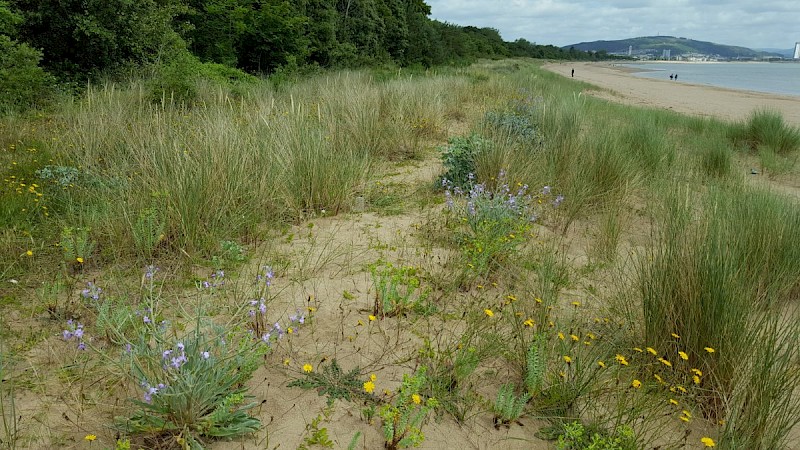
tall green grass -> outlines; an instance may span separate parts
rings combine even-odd
[[[800,149],[800,129],[787,124],[779,112],[767,109],[761,109],[754,111],[746,120],[730,126],[729,138],[738,145],[742,145],[752,150],[757,150],[761,147],[767,147],[776,153],[784,156]]]
[[[643,339],[665,355],[676,355],[678,351],[687,352],[690,364],[711,376],[710,394],[704,407],[708,416],[722,418],[730,414],[740,417],[762,417],[768,413],[761,405],[740,399],[752,388],[769,391],[775,405],[791,402],[800,384],[800,377],[777,373],[785,369],[800,341],[793,324],[782,319],[782,310],[795,300],[800,273],[800,214],[794,201],[763,190],[728,184],[701,189],[684,186],[664,191],[664,205],[658,217],[659,226],[653,244],[636,269],[638,288],[635,295],[640,298]],[[779,420],[769,420],[762,431],[745,431],[744,427],[728,431],[740,439],[744,433],[774,434],[780,438]],[[772,330],[785,338],[779,341],[765,334],[764,330]],[[785,421],[797,421],[797,412],[786,412]],[[753,384],[753,377],[761,377],[762,387]],[[731,397],[732,405],[724,404]]]

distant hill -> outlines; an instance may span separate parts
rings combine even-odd
[[[762,48],[764,49],[755,49],[757,50],[766,52],[772,54],[772,53],[781,55],[782,56],[786,58],[791,58],[793,57],[794,49],[792,48],[786,49],[766,48]]]
[[[745,58],[782,57],[781,54],[750,49],[743,47],[725,45],[671,36],[650,36],[610,41],[605,40],[579,43],[563,47],[567,49],[573,47],[577,50],[597,52],[603,50],[610,54],[626,54],[631,46],[633,55],[650,55],[654,57],[660,57],[664,50],[669,50],[673,58],[680,55],[691,54],[701,54],[728,59]]]

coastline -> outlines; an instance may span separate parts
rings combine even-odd
[[[665,80],[637,77],[631,74],[642,70],[621,66],[607,62],[569,62],[543,64],[542,68],[569,78],[572,69],[576,69],[574,80],[585,82],[601,88],[597,90],[585,90],[585,94],[611,101],[643,107],[668,109],[679,113],[704,117],[713,117],[728,121],[744,121],[754,110],[763,109],[775,110],[781,113],[788,124],[800,127],[800,98],[749,91],[728,89],[718,87]]]

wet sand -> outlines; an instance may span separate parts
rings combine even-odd
[[[745,120],[754,110],[765,108],[780,111],[787,123],[800,127],[800,97],[784,96],[748,91],[733,90],[703,85],[689,84],[682,81],[651,79],[636,77],[630,73],[635,70],[606,62],[594,63],[553,63],[544,65],[543,68],[570,78],[571,69],[575,70],[574,79],[587,82],[603,89],[595,91],[586,91],[590,95],[609,100],[637,106],[668,109],[677,112],[692,115],[717,118],[732,121]]]

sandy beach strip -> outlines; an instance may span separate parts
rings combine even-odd
[[[586,92],[596,97],[637,106],[668,109],[679,113],[735,121],[746,119],[755,110],[763,108],[779,111],[783,116],[786,122],[795,126],[800,126],[800,97],[784,96],[748,91],[733,90],[703,85],[691,84],[678,81],[641,78],[631,74],[632,69],[607,62],[590,63],[584,62],[568,63],[547,63],[543,68],[570,78],[572,68],[575,72],[574,79],[603,88],[603,90]]]

